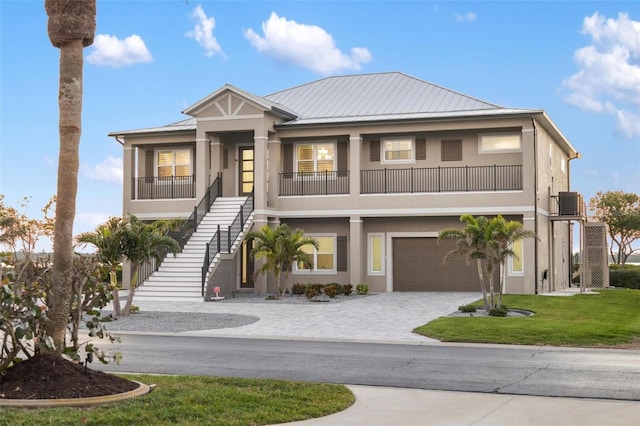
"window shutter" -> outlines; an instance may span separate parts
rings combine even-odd
[[[424,139],[416,139],[416,160],[426,160],[426,140]]]
[[[229,155],[229,150],[227,149],[223,149],[223,169],[228,169]]]
[[[337,166],[338,176],[343,177],[347,175],[348,165],[348,143],[345,141],[339,141],[337,144]]]
[[[337,263],[336,267],[337,271],[348,271],[347,264],[348,241],[346,236],[337,236]]]
[[[145,152],[145,173],[146,177],[151,178],[155,177],[154,176],[154,166],[155,168],[154,152],[150,150]]]
[[[282,169],[284,173],[293,173],[293,143],[282,144]]]
[[[462,161],[462,140],[441,140],[441,161]]]
[[[380,160],[380,140],[371,140],[369,144],[370,146],[370,161],[373,162],[379,162]]]

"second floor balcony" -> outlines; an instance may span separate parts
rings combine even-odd
[[[189,198],[195,198],[195,177],[191,175],[190,176],[144,177],[133,178],[131,192],[133,200],[170,199]]]
[[[482,192],[523,190],[522,165],[494,165],[490,166],[474,166],[419,168],[360,170],[360,194],[421,193],[456,192]],[[332,172],[300,172],[280,173],[280,195],[295,196],[349,194],[349,171],[334,171]]]

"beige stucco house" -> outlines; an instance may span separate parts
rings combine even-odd
[[[521,222],[538,236],[513,248],[521,256],[510,261],[506,273],[506,292],[530,294],[569,287],[572,238],[569,220],[583,220],[581,197],[570,188],[570,165],[579,154],[543,110],[504,108],[399,72],[330,77],[261,97],[227,84],[182,111],[191,118],[161,127],[109,133],[124,146],[123,211],[147,220],[190,216],[179,257],[167,259],[138,292],[159,297],[210,297],[217,285],[222,295],[245,289],[263,293],[274,289],[263,276],[253,280],[254,265],[248,254],[252,245],[241,238],[249,228],[286,223],[318,239],[319,249],[313,251],[313,270],[294,270],[288,282],[367,283],[373,292],[410,291],[479,291],[477,271],[461,260],[443,265],[443,257],[452,244],[437,242],[437,233],[444,228],[460,226],[459,217],[465,213],[490,216],[499,214]]]

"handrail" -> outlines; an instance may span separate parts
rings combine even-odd
[[[170,231],[169,236],[176,240],[179,243],[181,251],[184,247],[184,246],[193,233],[196,231],[198,226],[215,201],[217,197],[222,196],[222,175],[219,174],[206,192],[200,202],[194,208],[192,213],[178,231]]]
[[[201,293],[204,298],[205,292],[205,286],[206,276],[215,257],[221,250],[223,242],[227,245],[227,253],[231,253],[233,244],[241,233],[249,218],[254,209],[254,193],[253,189],[241,207],[239,212],[232,223],[226,230],[222,230],[220,225],[210,241],[206,244],[205,255],[202,267],[202,286]]]

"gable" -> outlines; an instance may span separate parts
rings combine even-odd
[[[263,116],[264,110],[257,107],[245,99],[231,92],[226,92],[210,100],[196,115],[198,117],[210,117],[229,118],[248,117]]]

